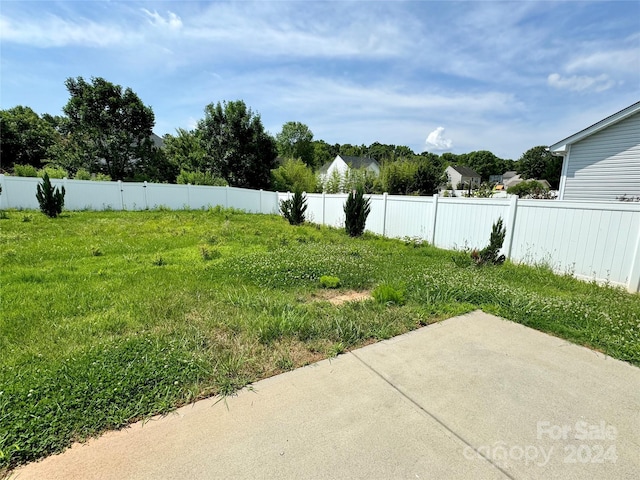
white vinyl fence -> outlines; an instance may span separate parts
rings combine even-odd
[[[160,208],[166,208],[174,210],[185,209],[201,209],[219,205],[242,210],[253,213],[263,213],[270,214],[279,212],[278,194],[274,192],[237,188],[166,184],[92,181],[60,179],[51,179],[53,186],[64,186],[66,191],[64,208],[68,210],[140,210]],[[41,179],[0,175],[0,209],[40,209],[36,197],[37,184],[41,183]]]
[[[556,272],[572,274],[579,278],[623,286],[632,292],[640,292],[640,204],[620,202],[593,202],[505,199],[479,199],[399,196],[371,195],[371,211],[366,224],[366,230],[389,237],[419,239],[444,249],[483,248],[488,242],[492,226],[499,217],[503,218],[506,229],[503,253],[514,262],[549,265]],[[291,194],[237,188],[143,183],[107,182],[53,179],[52,184],[66,187],[65,208],[69,210],[142,210],[162,207],[175,210],[208,208],[219,205],[255,213],[278,214],[280,201]],[[0,209],[39,209],[35,194],[40,179],[0,175]],[[307,194],[307,219],[312,222],[337,227],[344,227],[344,206],[347,194]]]
[[[501,217],[507,230],[503,250],[506,257],[517,263],[546,264],[559,273],[570,273],[582,279],[624,286],[631,292],[640,292],[640,203],[587,202],[548,200],[522,200],[514,196],[506,199],[455,198],[392,196],[392,195],[371,195],[371,211],[366,223],[367,231],[390,237],[425,240],[438,247],[447,249],[482,248],[487,245],[493,224]],[[343,209],[347,194],[307,194],[307,219],[316,223],[337,227],[343,227],[345,217]],[[279,194],[281,199],[288,198],[288,194]]]

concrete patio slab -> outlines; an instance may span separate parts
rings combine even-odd
[[[257,383],[225,401],[206,399],[167,415],[74,446],[66,452],[20,468],[12,474],[15,479],[63,479],[368,478],[462,478],[564,478],[637,478],[640,462],[640,369],[610,357],[478,311],[461,316]]]

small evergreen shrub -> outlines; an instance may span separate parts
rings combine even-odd
[[[350,192],[344,207],[345,216],[345,229],[347,234],[352,237],[360,237],[364,232],[366,220],[370,212],[370,199],[365,199],[363,189],[358,189]]]
[[[505,255],[499,255],[499,252],[503,245],[506,232],[504,227],[502,218],[499,218],[492,227],[492,231],[490,237],[489,245],[481,250],[472,250],[471,255],[472,259],[479,265],[490,264],[499,265],[505,262]]]
[[[281,211],[284,217],[288,220],[291,225],[300,225],[304,223],[305,219],[305,213],[307,208],[306,201],[306,196],[299,191],[297,191],[292,198],[286,200],[282,200],[280,206]]]
[[[391,285],[387,284],[381,284],[375,288],[372,292],[372,296],[378,303],[385,304],[390,305],[388,304],[403,305],[405,302],[404,292],[400,289],[397,289]]]
[[[320,283],[323,288],[327,288],[334,289],[339,287],[341,282],[339,278],[337,277],[325,275],[320,277]]]
[[[37,190],[36,197],[39,203],[42,213],[52,218],[57,217],[62,211],[64,204],[65,189],[63,185],[60,189],[52,186],[47,172],[45,172],[42,183],[37,185]]]

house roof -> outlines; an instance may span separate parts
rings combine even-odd
[[[327,162],[323,165],[320,168],[318,172],[321,174],[326,174],[328,171],[329,167],[330,167],[334,160]]]
[[[503,180],[503,185],[508,188],[509,187],[514,186],[523,181],[522,177],[518,174],[516,174]]]
[[[517,171],[507,171],[502,175],[503,179],[504,180],[508,179],[517,175],[518,175]]]
[[[340,157],[351,169],[367,168],[371,166],[376,166],[379,168],[378,162],[374,159],[367,157],[361,157],[351,156],[339,155],[335,158]],[[329,167],[334,163],[335,159],[324,164],[319,170],[319,174],[327,174]]]
[[[155,147],[160,148],[162,148],[164,145],[164,141],[161,137],[154,133],[152,133],[151,137],[150,137]]]
[[[616,113],[558,142],[549,147],[549,151],[555,154],[562,155],[567,151],[567,146],[577,142],[606,128],[627,118],[639,112],[640,112],[640,101]]]
[[[470,167],[462,166],[451,166],[452,170],[453,169],[460,174],[465,177],[480,177],[480,175],[472,169]]]
[[[346,164],[352,169],[367,168],[371,166],[379,166],[377,161],[373,158],[365,157],[349,156],[339,155]]]

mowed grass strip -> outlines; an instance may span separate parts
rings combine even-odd
[[[458,314],[478,308],[610,354],[640,366],[640,296],[552,274],[548,268],[511,265],[478,268],[465,260],[464,254],[441,250],[413,241],[391,240],[369,235],[354,240],[339,230],[309,225],[294,228],[278,216],[253,215],[214,208],[208,211],[68,212],[54,220],[35,212],[7,212],[0,221],[0,469],[6,469],[62,450],[74,442],[210,395],[229,395],[248,383]],[[332,305],[318,282],[323,274],[340,278],[339,293],[375,289],[398,293],[402,301],[371,300]]]

